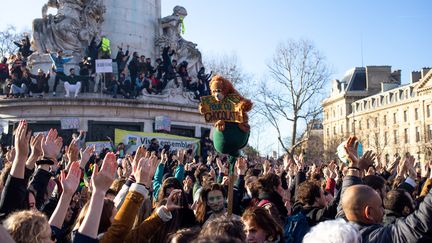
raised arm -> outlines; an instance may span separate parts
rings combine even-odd
[[[49,222],[51,226],[54,230],[54,232],[61,229],[72,198],[78,186],[80,181],[81,171],[79,167],[79,163],[80,162],[76,161],[71,164],[69,171],[66,177],[65,172],[66,171],[62,170],[60,175],[63,192],[60,197],[59,201],[53,213],[50,218]],[[57,238],[60,235],[56,235],[56,237],[57,241],[61,241],[61,238]]]
[[[13,160],[11,169],[10,174],[7,179],[4,187],[2,193],[0,203],[0,212],[4,218],[11,212],[15,210],[19,209],[23,210],[28,208],[26,197],[27,193],[26,186],[26,182],[24,178],[25,162],[27,158],[30,134],[27,130],[27,121],[21,120],[15,132],[14,142],[15,146],[16,153]]]
[[[100,172],[98,171],[98,167],[96,163],[95,168],[92,177],[92,184],[93,190],[89,205],[89,208],[86,214],[82,223],[79,228],[78,233],[85,236],[95,239],[97,238],[98,228],[97,226],[100,224],[100,220],[103,207],[104,199],[106,191],[108,190],[114,180],[115,175],[117,167],[115,154],[111,152],[105,156]]]

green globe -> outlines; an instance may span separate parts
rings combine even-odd
[[[222,132],[217,129],[214,129],[213,134],[213,143],[215,148],[218,152],[223,154],[227,154],[233,157],[238,157],[240,150],[247,145],[250,133],[242,131],[239,127],[237,123],[225,122],[225,130]]]

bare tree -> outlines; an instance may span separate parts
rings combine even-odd
[[[15,27],[10,25],[4,30],[0,31],[0,56],[5,56],[9,54],[15,53],[18,48],[17,47],[13,42],[19,40],[20,37],[21,39],[22,34],[17,32]]]
[[[330,72],[324,57],[314,46],[309,40],[290,40],[289,41],[279,44],[271,62],[267,65],[273,82],[263,82],[260,86],[256,97],[258,105],[258,112],[267,118],[268,122],[277,130],[279,142],[285,151],[292,156],[292,152],[305,140],[298,141],[297,131],[301,121],[305,125],[309,121],[318,117],[322,111],[322,107],[320,103],[324,95],[323,90],[325,85],[330,77]],[[283,141],[282,132],[287,130],[283,125],[290,121],[292,125],[290,136],[291,140],[289,145]]]
[[[244,84],[251,79],[251,75],[245,72],[242,67],[240,61],[239,63],[238,57],[234,54],[224,54],[220,55],[207,55],[205,61],[204,59],[204,64],[207,70],[212,71],[216,75],[220,75],[226,78],[231,81],[236,88],[241,92],[248,92],[249,90]]]

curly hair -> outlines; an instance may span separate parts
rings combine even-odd
[[[42,235],[46,232],[51,232],[49,225],[48,220],[44,214],[38,211],[25,210],[27,211],[22,211],[16,212],[10,215],[3,223],[5,227],[8,232],[17,243],[23,243],[34,242],[36,243],[43,242],[45,239],[50,237],[50,235]]]

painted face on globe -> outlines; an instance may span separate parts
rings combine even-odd
[[[219,190],[213,190],[208,193],[207,199],[207,203],[211,210],[216,213],[222,211],[224,208],[224,198],[223,193]]]

